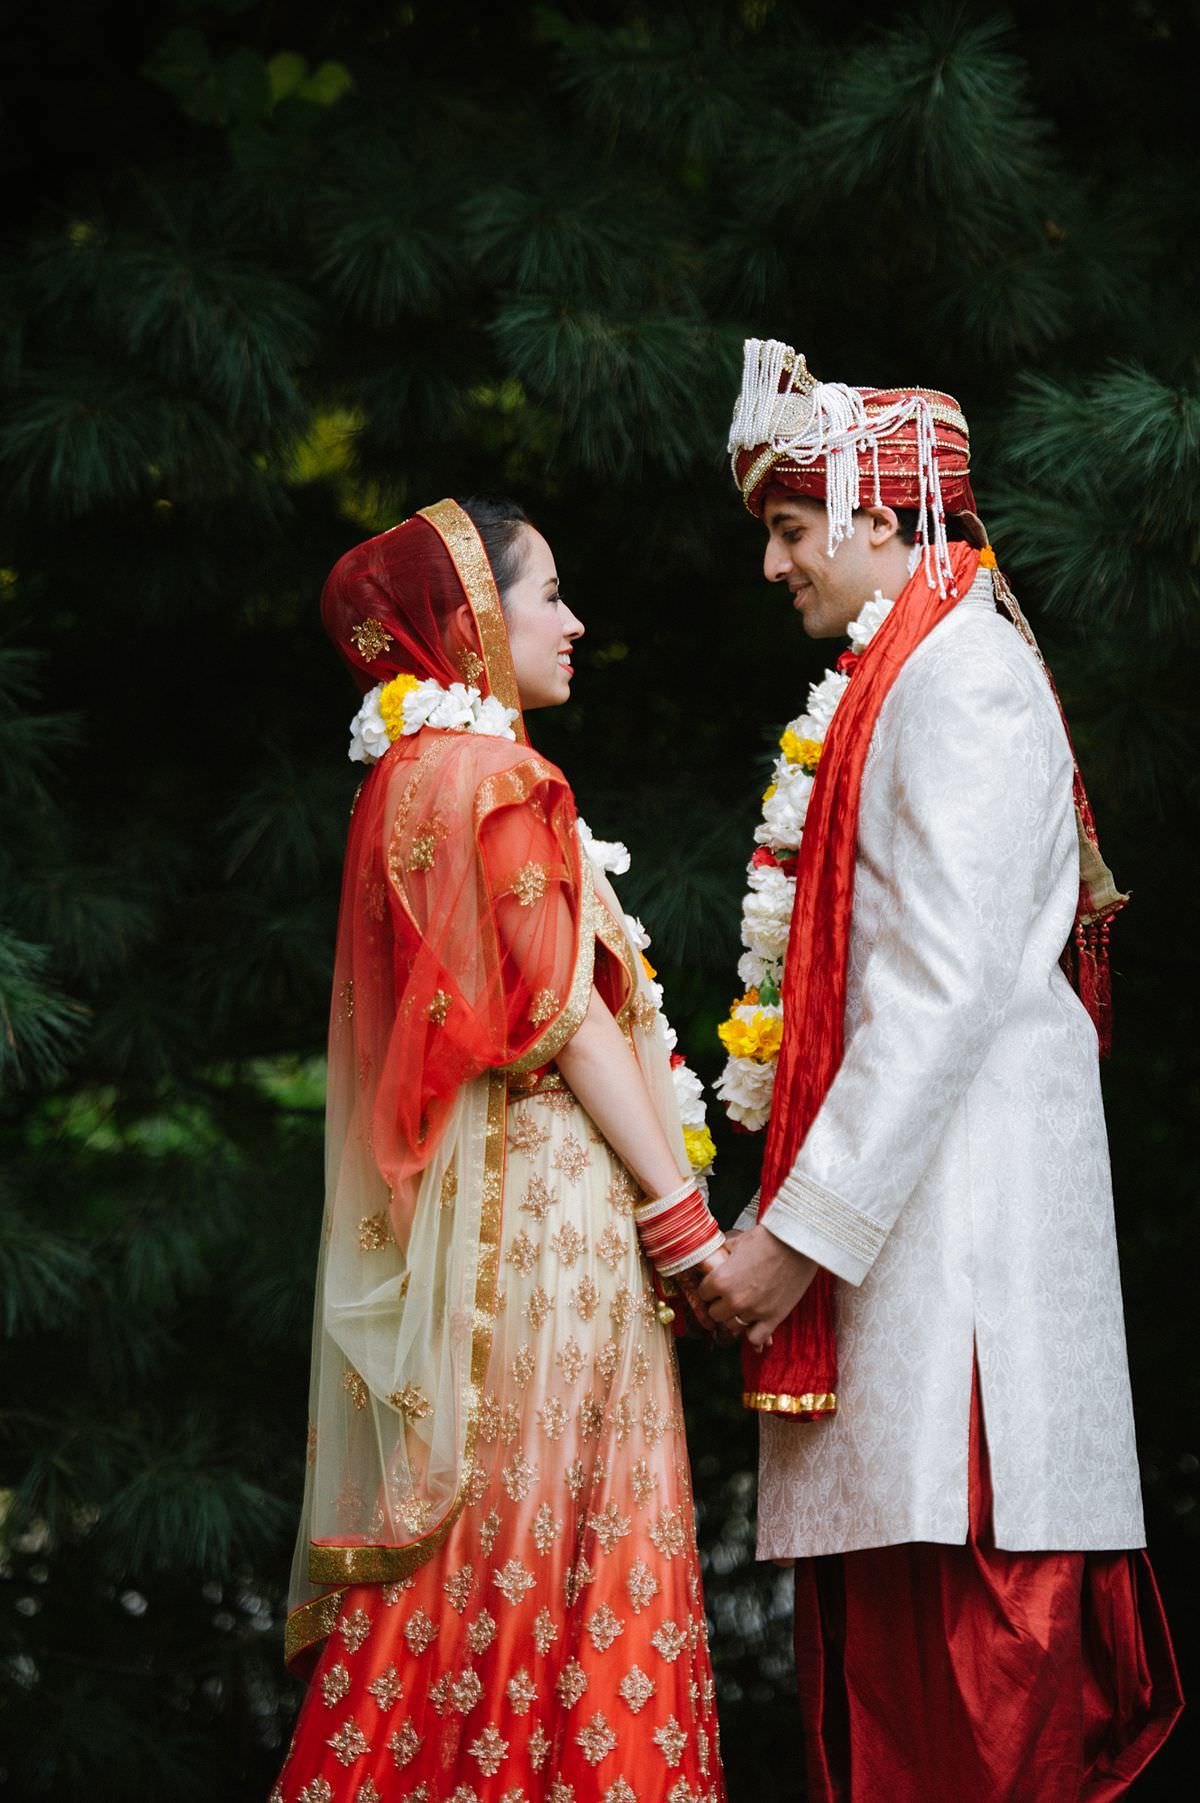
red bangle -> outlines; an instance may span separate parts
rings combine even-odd
[[[635,1211],[643,1246],[647,1256],[661,1275],[676,1275],[719,1248],[724,1237],[700,1191],[693,1186],[676,1200],[671,1197],[645,1204]]]

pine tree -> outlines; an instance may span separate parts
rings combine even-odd
[[[353,779],[338,737],[354,701],[314,621],[321,577],[346,545],[445,492],[515,492],[534,509],[587,630],[578,700],[534,734],[569,774],[595,830],[628,838],[635,861],[622,895],[647,923],[683,1042],[709,1075],[736,954],[738,900],[764,750],[824,655],[788,639],[722,461],[742,336],[788,336],[828,377],[948,387],[973,420],[979,504],[1063,687],[1111,859],[1136,902],[1117,930],[1119,1050],[1107,1080],[1152,1531],[1178,1626],[1196,1603],[1182,1576],[1197,1501],[1184,1285],[1196,1258],[1190,1097],[1179,1072],[1195,1037],[1192,939],[1181,927],[1200,764],[1187,661],[1196,636],[1200,420],[1188,277],[1197,255],[1187,72],[1196,24],[1179,0],[1094,8],[1084,46],[1066,9],[873,5],[850,14],[786,1],[459,9],[175,0],[116,19],[66,0],[17,18],[4,93],[17,157],[1,295],[6,401],[0,424],[0,1317],[4,1775],[21,1798],[256,1797],[269,1787],[295,1698],[279,1667],[280,1610],[301,1477],[312,1268],[321,1201],[322,1047],[340,856]],[[753,1432],[724,1363],[684,1349],[732,1794],[793,1794],[785,1575],[751,1567]],[[723,1137],[718,1190],[730,1212],[753,1185],[754,1145]],[[1167,1758],[1142,1794],[1175,1795]]]

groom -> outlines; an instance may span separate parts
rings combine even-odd
[[[746,1401],[762,1411],[759,1557],[796,1560],[796,1653],[810,1797],[816,1803],[1063,1803],[1119,1796],[1165,1738],[1180,1706],[1173,1655],[1144,1546],[1098,1058],[1107,1023],[1107,922],[1122,902],[1105,867],[1053,689],[973,508],[967,423],[952,397],[917,388],[878,390],[817,383],[789,346],[751,340],[730,440],[742,500],[766,530],[765,578],[785,586],[809,636],[839,640],[871,599],[894,604],[858,658],[826,736],[803,830],[782,992],[784,1026],[759,1199],[721,1268],[701,1286],[715,1320],[745,1329]]]

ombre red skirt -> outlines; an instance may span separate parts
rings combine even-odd
[[[969,1538],[963,1546],[916,1543],[797,1561],[795,1643],[810,1803],[1105,1803],[1122,1796],[1167,1738],[1183,1706],[1180,1682],[1165,1615],[1146,1553],[1013,1553],[995,1549],[992,1528],[992,1489],[976,1379],[970,1407]]]

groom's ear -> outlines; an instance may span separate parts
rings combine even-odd
[[[896,536],[900,529],[900,520],[895,510],[887,505],[871,506],[864,510],[867,514],[870,543],[874,546],[881,546]]]

